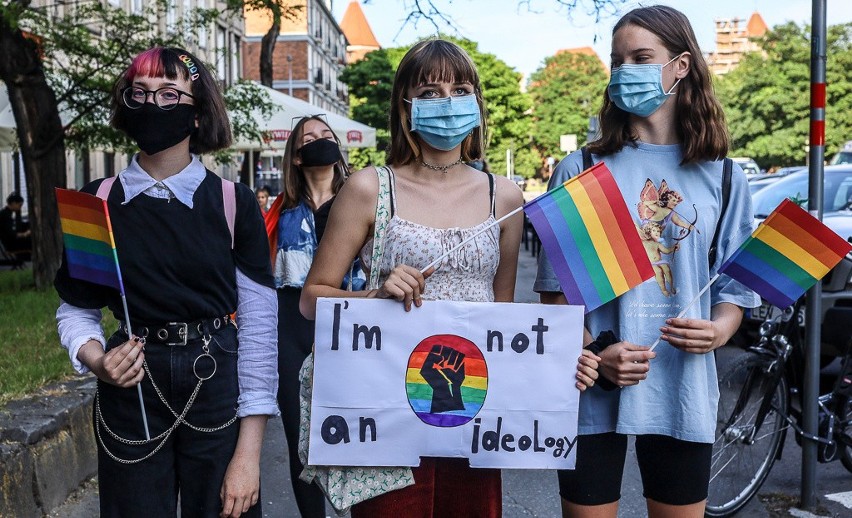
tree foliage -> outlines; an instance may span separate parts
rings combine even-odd
[[[570,52],[561,52],[545,59],[543,66],[532,74],[528,90],[535,107],[533,117],[533,132],[535,145],[543,156],[561,157],[565,154],[560,149],[560,136],[566,134],[576,134],[579,146],[585,142],[589,126],[589,118],[598,112],[608,80],[608,75],[601,61],[595,56]]]
[[[732,138],[732,155],[750,156],[764,167],[804,164],[809,140],[810,86],[810,28],[790,22],[773,28],[759,42],[763,52],[754,52],[746,55],[740,65],[718,81],[718,94],[724,106]],[[852,24],[829,26],[826,41],[827,52],[826,73],[826,157],[833,155],[846,140],[852,140]]]
[[[53,187],[65,187],[65,148],[125,151],[134,148],[124,135],[111,128],[108,123],[111,87],[135,54],[156,45],[185,47],[192,44],[201,27],[211,27],[220,13],[213,9],[195,9],[178,20],[164,34],[158,31],[159,22],[169,4],[168,0],[148,3],[140,13],[129,13],[106,2],[86,2],[64,5],[62,16],[58,16],[52,7],[33,8],[28,0],[15,0],[0,5],[0,79],[6,82],[15,117],[34,223],[34,275],[38,288],[49,287],[61,256],[61,241]],[[240,85],[240,89],[225,97],[237,115],[234,127],[237,138],[260,139],[257,123],[247,114],[258,107],[269,110],[269,103],[250,85]]]

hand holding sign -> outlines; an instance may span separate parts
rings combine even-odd
[[[465,355],[452,347],[441,345],[434,345],[423,364],[420,373],[429,384],[433,391],[431,413],[437,413],[464,409],[464,403],[462,399],[461,387],[465,377]]]

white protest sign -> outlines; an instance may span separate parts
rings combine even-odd
[[[577,361],[582,347],[583,307],[528,304],[424,301],[422,307],[406,312],[397,300],[357,299],[319,299],[317,306],[309,464],[348,466],[418,466],[421,456],[468,457],[473,467],[557,469],[570,469],[574,467],[579,392],[574,385]]]

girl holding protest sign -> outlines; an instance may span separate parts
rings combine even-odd
[[[729,148],[722,110],[713,92],[711,77],[687,17],[671,7],[655,6],[631,10],[613,27],[612,72],[601,112],[601,137],[587,146],[594,161],[605,161],[630,207],[636,207],[637,227],[656,226],[648,238],[659,242],[651,262],[671,268],[665,283],[650,280],[588,314],[585,343],[601,357],[598,385],[581,396],[577,469],[558,473],[564,517],[616,517],[628,435],[636,435],[636,449],[650,517],[702,517],[707,496],[718,393],[714,356],[710,352],[726,343],[738,328],[744,308],[758,304],[752,291],[724,275],[684,318],[674,318],[694,298],[724,260],[750,233],[753,219],[745,174],[734,164],[732,178],[725,180],[723,159]],[[548,259],[542,255],[535,287],[544,303],[567,303]],[[556,169],[550,183],[554,187],[585,169],[582,149],[566,157]],[[661,346],[652,352],[647,345],[662,337]],[[730,203],[723,206],[727,183]]]
[[[217,81],[196,58],[182,49],[157,47],[139,54],[117,80],[112,101],[112,125],[126,133],[142,149],[117,177],[95,181],[82,189],[106,200],[123,277],[130,322],[126,322],[119,290],[70,277],[67,256],[54,284],[63,302],[57,312],[60,338],[78,372],[92,371],[98,378],[94,422],[98,448],[100,517],[178,516],[195,517],[261,516],[259,501],[261,444],[268,415],[277,415],[276,306],[267,241],[258,204],[250,188],[224,180],[205,168],[196,154],[227,148],[231,142],[230,124]],[[122,323],[107,341],[101,326],[101,308],[107,306]],[[140,399],[144,401],[145,422],[140,416]],[[239,328],[230,317],[236,311]]]
[[[322,238],[334,199],[344,182],[348,171],[340,150],[338,138],[321,115],[300,118],[294,126],[286,145],[283,161],[283,189],[265,216],[266,228],[272,254],[273,272],[278,295],[279,390],[278,395],[289,453],[290,472],[295,498],[302,518],[325,517],[325,498],[320,488],[298,479],[303,467],[299,459],[297,448],[299,436],[299,368],[310,353],[314,337],[314,322],[303,317],[299,310],[299,302],[303,285],[318,245]],[[353,264],[342,287],[362,290],[365,282],[358,264]]]
[[[458,45],[442,40],[427,40],[414,45],[400,62],[393,85],[390,112],[391,145],[387,167],[371,167],[354,174],[341,191],[332,210],[326,232],[302,293],[301,308],[307,318],[314,318],[317,297],[363,296],[395,299],[403,303],[407,311],[422,305],[424,299],[491,302],[511,302],[513,298],[522,221],[520,214],[495,225],[497,219],[522,205],[522,192],[510,180],[473,169],[465,163],[482,158],[485,133],[485,111],[478,74],[470,57]],[[463,516],[496,517],[501,516],[501,479],[499,469],[471,469],[466,459],[424,458],[414,470],[414,484],[359,503],[352,508],[352,517],[415,516]],[[367,292],[349,293],[339,288],[353,258],[359,255],[375,282]],[[442,259],[436,267],[421,271],[460,242],[484,229],[472,241]],[[590,385],[592,380],[585,374],[578,374]]]

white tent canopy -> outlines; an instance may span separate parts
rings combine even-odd
[[[16,129],[16,125],[7,89],[5,83],[0,82],[0,151],[11,151],[15,149],[17,145]]]
[[[0,82],[0,152],[7,151],[14,151],[18,149],[17,132],[17,127],[10,100],[7,87],[4,82]],[[67,124],[72,117],[70,113],[60,107],[60,119],[63,125]]]
[[[265,119],[258,109],[253,115],[258,122],[259,129],[268,136],[268,140],[261,142],[254,142],[243,140],[237,141],[232,148],[237,151],[258,150],[283,149],[289,136],[296,119],[306,116],[323,115],[340,140],[343,148],[366,147],[376,146],[376,129],[337,114],[326,111],[302,100],[256,83],[255,84],[267,93],[274,107],[270,118]]]

